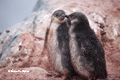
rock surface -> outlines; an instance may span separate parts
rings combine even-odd
[[[51,67],[49,63],[48,58],[46,53],[42,53],[46,28],[49,26],[51,16],[52,12],[58,9],[63,9],[68,14],[77,11],[83,12],[88,17],[90,24],[91,28],[93,29],[103,45],[105,52],[107,67],[108,75],[109,73],[108,79],[112,79],[119,80],[120,76],[120,4],[120,0],[73,0],[64,0],[50,0],[52,1],[47,1],[46,8],[41,10],[42,11],[37,10],[30,15],[32,16],[28,16],[24,21],[13,26],[9,29],[1,33],[0,34],[0,80],[23,80],[21,79],[30,80],[53,80],[52,76],[49,78],[45,76],[51,69]],[[26,69],[31,71],[28,73],[9,73],[8,71],[9,69],[22,70]],[[63,78],[61,78],[56,78],[56,80],[59,80]],[[37,4],[38,6],[39,4],[39,0]],[[36,8],[34,9],[38,9],[40,8]],[[43,74],[40,73],[43,72]]]

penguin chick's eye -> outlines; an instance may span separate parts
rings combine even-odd
[[[60,15],[56,14],[56,18],[57,17]]]

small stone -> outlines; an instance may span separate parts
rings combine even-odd
[[[6,30],[6,33],[9,33],[10,31],[11,30]]]
[[[2,35],[2,32],[0,32],[0,35]]]

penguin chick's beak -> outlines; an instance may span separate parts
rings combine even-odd
[[[60,16],[64,17],[67,15],[63,14]]]
[[[68,28],[71,24],[70,17],[67,15],[64,16],[68,19],[66,21]]]
[[[60,20],[64,20],[65,16],[65,14],[62,14],[59,18]]]
[[[64,16],[67,18],[69,18],[69,16],[67,15]]]

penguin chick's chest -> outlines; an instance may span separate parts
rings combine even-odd
[[[54,23],[54,21],[51,25],[50,30],[49,39],[51,39],[53,37],[57,36],[57,30],[60,25],[61,24]]]
[[[49,54],[49,58],[54,66],[55,70],[59,71],[57,72],[62,72],[63,70],[63,68],[61,60],[61,56],[60,52],[61,54],[61,49],[59,49],[59,45],[58,36],[58,31],[57,31],[60,25],[61,24],[53,23],[52,23],[50,27],[50,30],[48,38],[49,38],[48,47],[50,53]]]

